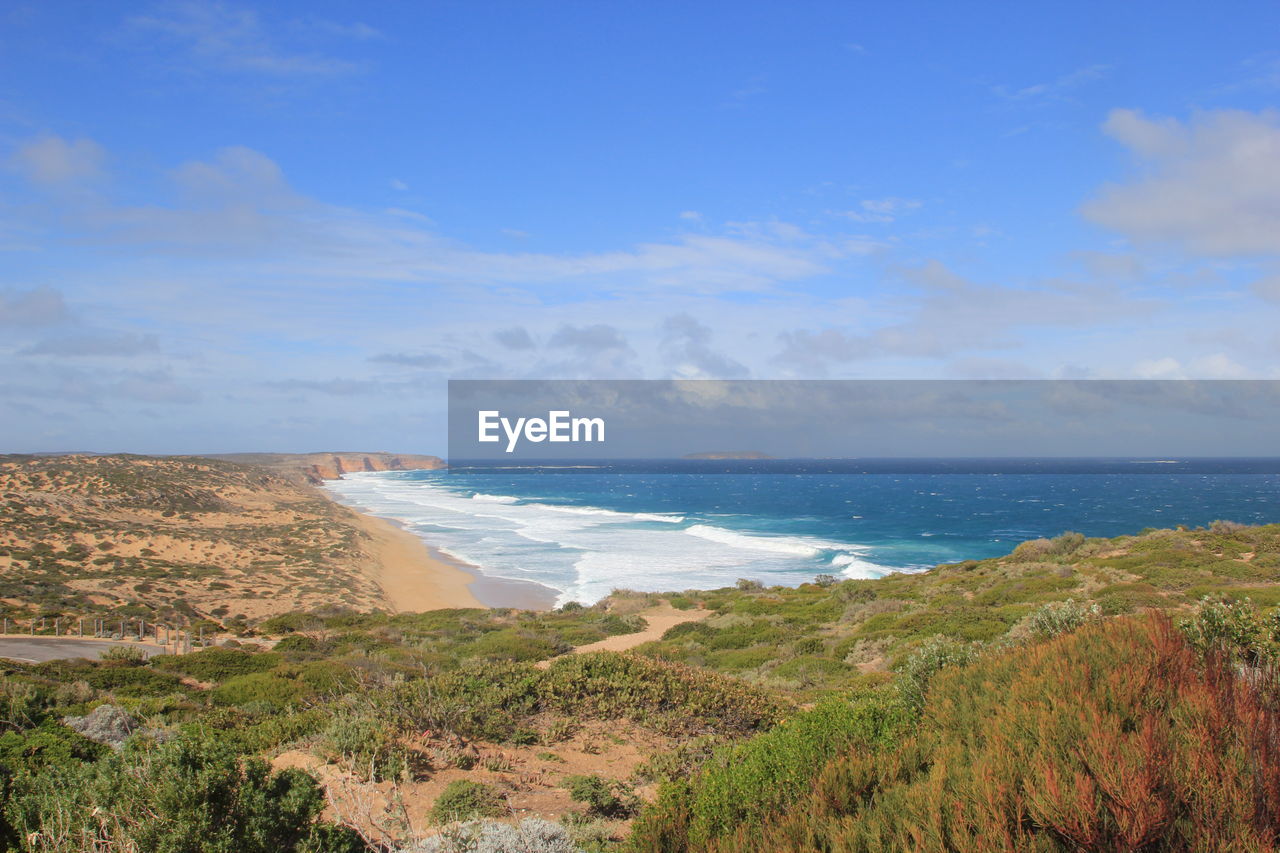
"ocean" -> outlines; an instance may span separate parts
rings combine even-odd
[[[1202,526],[1221,518],[1250,524],[1280,521],[1280,473],[1275,460],[1042,460],[958,462],[954,460],[705,462],[674,460],[549,467],[459,467],[442,471],[356,473],[326,484],[341,502],[398,522],[446,554],[478,568],[484,575],[539,583],[555,591],[558,602],[592,603],[618,588],[652,591],[718,588],[747,577],[769,585],[797,585],[824,573],[854,579],[925,570],[938,564],[1002,555],[1022,541],[1074,530],[1093,537],[1132,534],[1149,527]]]

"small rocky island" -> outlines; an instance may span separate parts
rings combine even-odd
[[[760,451],[746,450],[740,451],[711,451],[686,454],[682,459],[695,460],[764,460],[775,458]]]

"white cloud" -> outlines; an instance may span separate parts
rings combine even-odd
[[[27,328],[57,325],[71,318],[60,291],[45,287],[24,291],[0,290],[0,327],[14,327]]]
[[[1256,295],[1268,301],[1280,303],[1280,274],[1274,274],[1263,277],[1252,284],[1251,288]]]
[[[721,233],[687,232],[668,241],[644,243],[629,248],[576,255],[479,251],[438,234],[427,217],[401,210],[371,213],[324,204],[295,193],[277,164],[261,153],[243,146],[219,150],[211,160],[187,162],[170,173],[180,204],[115,205],[102,198],[67,201],[68,209],[59,211],[59,227],[80,227],[76,238],[121,248],[143,244],[151,254],[167,253],[222,262],[253,257],[271,261],[274,273],[315,287],[317,282],[343,280],[439,284],[470,287],[527,287],[548,284],[610,292],[676,288],[695,293],[766,292],[785,284],[831,273],[835,262],[883,250],[884,244],[864,235],[816,235],[795,224],[776,221],[726,223]]]
[[[890,223],[901,217],[917,210],[923,205],[923,201],[894,197],[888,197],[877,199],[867,199],[860,202],[858,210],[844,211],[838,211],[834,214],[862,223]]]
[[[29,141],[18,149],[10,158],[9,165],[30,180],[37,183],[49,185],[65,184],[97,177],[102,173],[105,153],[101,146],[89,139],[67,140],[57,136],[49,135]]]
[[[1139,257],[1133,254],[1125,253],[1090,251],[1079,251],[1071,253],[1071,257],[1081,265],[1096,279],[1130,281],[1140,279],[1145,273],[1145,265]]]
[[[318,77],[346,74],[360,69],[356,63],[327,56],[313,50],[292,50],[281,45],[279,35],[270,30],[256,11],[223,3],[188,1],[163,4],[150,14],[136,16],[128,21],[129,28],[153,47],[157,40],[184,52],[184,65],[225,72],[252,73],[281,78]],[[380,35],[373,28],[362,24],[347,25],[314,21],[307,24],[294,22],[293,30],[306,30],[361,41]]]
[[[829,364],[889,357],[944,359],[959,353],[1013,348],[1022,342],[1021,335],[1031,329],[1055,327],[1085,327],[1122,318],[1129,321],[1148,315],[1158,306],[1150,300],[1138,299],[1110,287],[1053,280],[1029,287],[983,284],[961,277],[936,260],[903,273],[904,277],[918,292],[904,299],[904,319],[863,328],[829,327],[819,330],[801,329],[783,332],[779,337],[783,349],[778,360],[785,365],[823,372]]]
[[[1280,114],[1273,111],[1256,113],[1228,110],[1199,114],[1186,124],[1170,118],[1153,120],[1134,110],[1113,110],[1103,129],[1135,153],[1143,172],[1129,183],[1107,185],[1097,197],[1082,207],[1083,216],[1096,223],[1123,233],[1136,241],[1170,243],[1193,253],[1220,257],[1280,254]]]
[[[301,200],[288,186],[282,171],[274,161],[258,152],[243,146],[220,148],[211,162],[193,161],[184,164],[173,171],[171,177],[189,201],[199,206],[214,205],[249,205],[264,208],[295,205]]]
[[[45,339],[22,350],[19,354],[61,357],[129,357],[159,352],[158,340],[155,335],[130,333],[83,333]]]
[[[996,86],[991,90],[998,96],[1012,102],[1029,102],[1063,98],[1070,92],[1086,84],[1103,79],[1110,72],[1110,66],[1103,64],[1095,64],[1080,68],[1049,81],[1016,88],[1004,85]]]
[[[683,313],[667,317],[663,322],[661,347],[665,351],[668,361],[668,376],[684,379],[723,379],[740,378],[749,375],[750,371],[741,363],[714,349],[711,345],[713,334],[711,329],[689,314]]]
[[[1185,361],[1169,356],[1139,361],[1133,368],[1134,377],[1141,379],[1241,379],[1250,377],[1250,372],[1223,353],[1216,353]]]

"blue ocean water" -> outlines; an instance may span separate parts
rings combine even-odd
[[[1091,536],[1130,535],[1147,527],[1202,526],[1218,518],[1258,524],[1280,520],[1280,474],[1275,463],[1199,464],[1144,460],[1080,464],[969,465],[918,460],[910,464],[849,466],[833,464],[768,462],[734,468],[722,464],[677,462],[546,468],[496,468],[354,474],[328,485],[340,500],[400,523],[446,553],[477,567],[486,575],[536,582],[556,590],[559,601],[594,602],[616,588],[663,590],[721,587],[743,577],[792,586],[822,573],[869,578],[895,571],[920,571],[938,564],[1005,554],[1021,541],[1076,530]]]

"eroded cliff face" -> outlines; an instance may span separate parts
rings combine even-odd
[[[306,454],[298,457],[306,474],[314,482],[339,478],[346,473],[367,471],[430,470],[445,468],[445,463],[439,457],[380,453],[335,453],[331,454]]]
[[[339,479],[346,473],[366,471],[431,470],[447,467],[443,460],[436,456],[379,452],[327,452],[321,453],[282,454],[268,453],[216,454],[211,457],[265,468],[296,483],[304,482],[319,484],[326,480]]]

